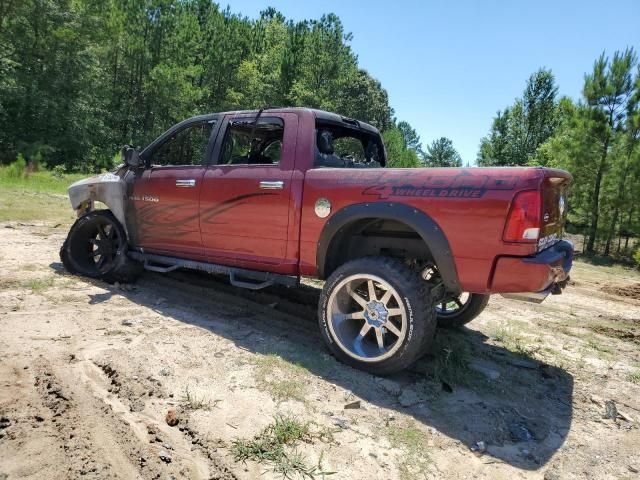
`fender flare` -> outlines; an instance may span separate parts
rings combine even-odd
[[[389,202],[370,202],[349,205],[343,208],[330,217],[323,227],[318,243],[316,257],[319,278],[325,278],[326,274],[325,270],[327,258],[332,241],[345,227],[355,221],[368,218],[396,220],[404,223],[416,231],[425,243],[431,253],[442,278],[447,291],[460,292],[460,288],[455,264],[449,243],[444,233],[438,224],[428,215],[416,208],[404,204]]]

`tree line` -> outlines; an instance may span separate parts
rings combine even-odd
[[[29,161],[75,170],[94,171],[110,167],[118,144],[144,145],[178,121],[195,114],[241,109],[255,109],[271,106],[303,106],[324,109],[369,122],[383,131],[395,166],[422,166],[418,137],[409,123],[396,121],[385,88],[363,68],[349,45],[351,37],[335,14],[323,15],[321,19],[293,22],[271,7],[253,21],[207,0],[0,0],[0,163],[10,163],[19,154]]]
[[[552,71],[541,69],[530,76],[522,96],[495,116],[489,134],[481,140],[477,161],[480,166],[536,165],[561,168],[570,171],[575,178],[569,196],[568,230],[585,235],[585,252],[629,257],[633,250],[630,240],[640,235],[640,68],[635,51],[631,47],[623,51],[616,51],[611,58],[604,53],[594,62],[592,70],[585,75],[581,98],[574,100],[566,97],[560,98]]]

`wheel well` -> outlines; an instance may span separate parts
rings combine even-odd
[[[414,259],[424,262],[433,262],[433,257],[426,243],[417,231],[402,221],[390,219],[372,218],[365,218],[352,221],[345,225],[334,235],[329,244],[324,261],[323,277],[327,278],[339,266],[352,259],[375,255],[394,257],[404,259]]]

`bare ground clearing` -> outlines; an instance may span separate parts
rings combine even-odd
[[[462,333],[438,332],[437,349],[408,372],[382,380],[338,364],[324,349],[314,321],[317,290],[312,281],[300,290],[273,289],[261,292],[240,291],[218,278],[183,272],[164,276],[148,273],[130,290],[65,274],[56,253],[66,234],[66,225],[10,222],[0,224],[0,478],[212,478],[229,479],[282,478],[271,463],[234,461],[234,439],[251,439],[283,414],[332,434],[286,447],[289,459],[297,451],[316,476],[347,479],[396,478],[547,478],[637,478],[640,470],[640,301],[637,296],[640,276],[628,270],[577,264],[572,275],[575,283],[562,295],[537,306],[494,297],[487,310]],[[175,409],[180,422],[173,428],[164,421],[168,409]]]

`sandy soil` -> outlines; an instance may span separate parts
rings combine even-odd
[[[179,271],[168,275],[146,273],[135,286],[113,286],[65,274],[57,254],[67,228],[50,224],[20,224],[13,222],[0,225],[0,479],[29,478],[159,478],[230,479],[281,478],[268,463],[235,462],[232,453],[234,440],[254,437],[279,414],[314,423],[314,427],[332,432],[332,436],[300,444],[296,448],[316,470],[315,477],[348,479],[445,478],[529,479],[638,478],[640,469],[640,300],[637,295],[640,276],[630,271],[576,264],[570,289],[538,306],[493,297],[487,310],[462,333],[439,332],[435,349],[408,372],[383,380],[336,363],[323,346],[314,321],[318,290],[312,282],[298,290],[275,289],[261,292],[240,291],[218,278]],[[165,418],[172,408],[179,424],[169,427]]]

